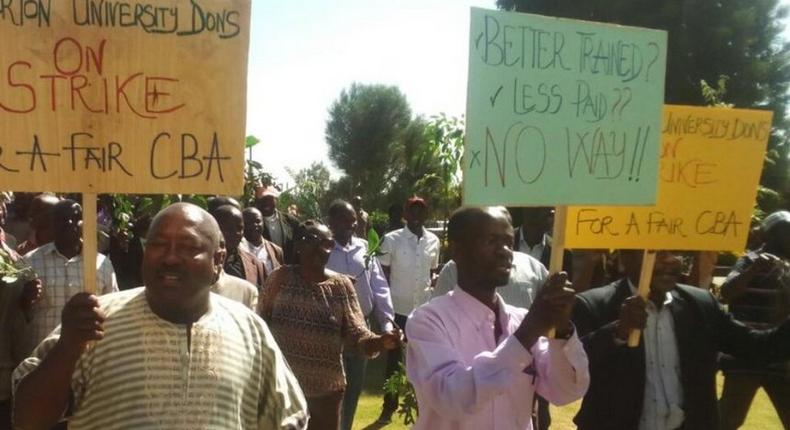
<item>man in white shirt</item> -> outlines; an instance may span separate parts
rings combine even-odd
[[[21,306],[28,316],[23,343],[20,347],[22,355],[26,355],[59,325],[61,318],[61,313],[64,306],[71,297],[83,290],[82,227],[82,207],[76,202],[68,199],[59,201],[54,207],[52,215],[53,229],[55,233],[54,241],[41,246],[27,254],[24,259],[34,270],[40,279],[25,283]],[[98,254],[96,260],[96,280],[97,294],[105,294],[119,291],[111,261],[102,254]]]
[[[391,232],[385,235],[380,250],[384,253],[379,259],[385,274],[388,278],[395,316],[395,321],[401,329],[405,329],[407,317],[415,308],[424,303],[430,298],[430,291],[439,263],[440,242],[438,237],[424,228],[428,210],[427,204],[422,198],[414,197],[408,199],[404,207],[404,217],[406,221],[406,227]],[[379,419],[380,424],[390,422],[392,415],[397,408],[398,398],[389,394],[385,395],[382,413]],[[396,372],[402,359],[402,350],[389,351],[386,373],[387,378]]]
[[[529,207],[520,209],[521,214],[521,226],[514,230],[515,236],[513,250],[525,253],[540,261],[544,266],[549,267],[552,251],[552,240],[551,236],[553,225],[554,210],[550,207]],[[569,275],[569,279],[574,279],[573,276],[572,254],[568,249],[564,250],[563,269]]]
[[[532,207],[522,209],[522,223],[520,227],[515,230],[515,250],[525,253],[546,264],[543,259],[545,255],[550,254],[550,239],[549,234],[553,227],[553,209],[548,207]]]
[[[528,309],[548,277],[548,270],[539,261],[527,254],[513,251],[513,266],[508,283],[498,288],[497,292],[508,304]],[[457,264],[451,259],[445,264],[440,272],[436,285],[432,292],[432,297],[437,297],[452,291],[457,284]]]

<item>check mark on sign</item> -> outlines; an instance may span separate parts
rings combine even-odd
[[[493,107],[498,96],[501,92],[503,90],[504,86],[500,85],[500,86],[494,94],[494,95],[490,97],[491,106]]]

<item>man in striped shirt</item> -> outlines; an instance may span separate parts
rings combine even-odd
[[[153,221],[149,232],[142,267],[145,287],[99,297],[81,293],[70,299],[63,310],[62,323],[15,371],[13,381],[15,392],[14,415],[16,425],[21,428],[48,428],[60,419],[72,399],[69,415],[69,430],[130,428],[149,429],[304,429],[308,420],[303,394],[264,322],[245,306],[209,292],[221,270],[224,252],[220,246],[221,235],[217,224],[209,214],[193,205],[180,203],[163,210]]]

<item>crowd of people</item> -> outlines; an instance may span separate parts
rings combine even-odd
[[[322,220],[300,220],[278,209],[278,189],[261,185],[250,202],[219,195],[209,198],[205,209],[190,203],[175,203],[156,213],[134,213],[130,230],[119,235],[109,219],[101,222],[95,294],[83,293],[82,212],[79,200],[53,194],[0,193],[0,251],[7,266],[28,274],[0,282],[0,428],[45,429],[162,428],[352,429],[369,359],[385,355],[387,377],[404,366],[420,407],[415,429],[550,429],[549,406],[582,400],[575,422],[579,429],[736,429],[742,425],[757,388],[764,387],[786,429],[790,426],[790,212],[780,211],[767,216],[758,230],[761,238],[732,268],[717,297],[705,286],[688,286],[689,258],[666,250],[658,253],[647,299],[636,294],[643,252],[567,251],[563,271],[550,274],[552,209],[458,208],[450,218],[442,239],[424,227],[430,213],[428,202],[416,196],[389,208],[390,220],[378,250],[369,249],[366,239],[371,220],[359,198],[331,202]],[[393,421],[400,399],[385,394],[378,422],[383,425]],[[626,344],[632,330],[642,330],[638,348]],[[716,373],[724,370],[724,391],[717,399]]]

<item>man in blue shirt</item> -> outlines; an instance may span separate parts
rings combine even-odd
[[[330,206],[328,213],[328,223],[335,240],[335,244],[326,267],[331,270],[348,275],[353,281],[361,309],[366,319],[374,315],[382,331],[389,332],[393,329],[391,322],[394,316],[389,287],[381,267],[377,259],[371,258],[367,266],[365,260],[368,249],[366,241],[354,236],[357,223],[356,212],[351,204],[342,200],[336,200]],[[341,424],[342,430],[350,430],[363,384],[367,360],[362,356],[349,352],[344,355],[344,365],[347,382],[347,386],[343,401]]]

